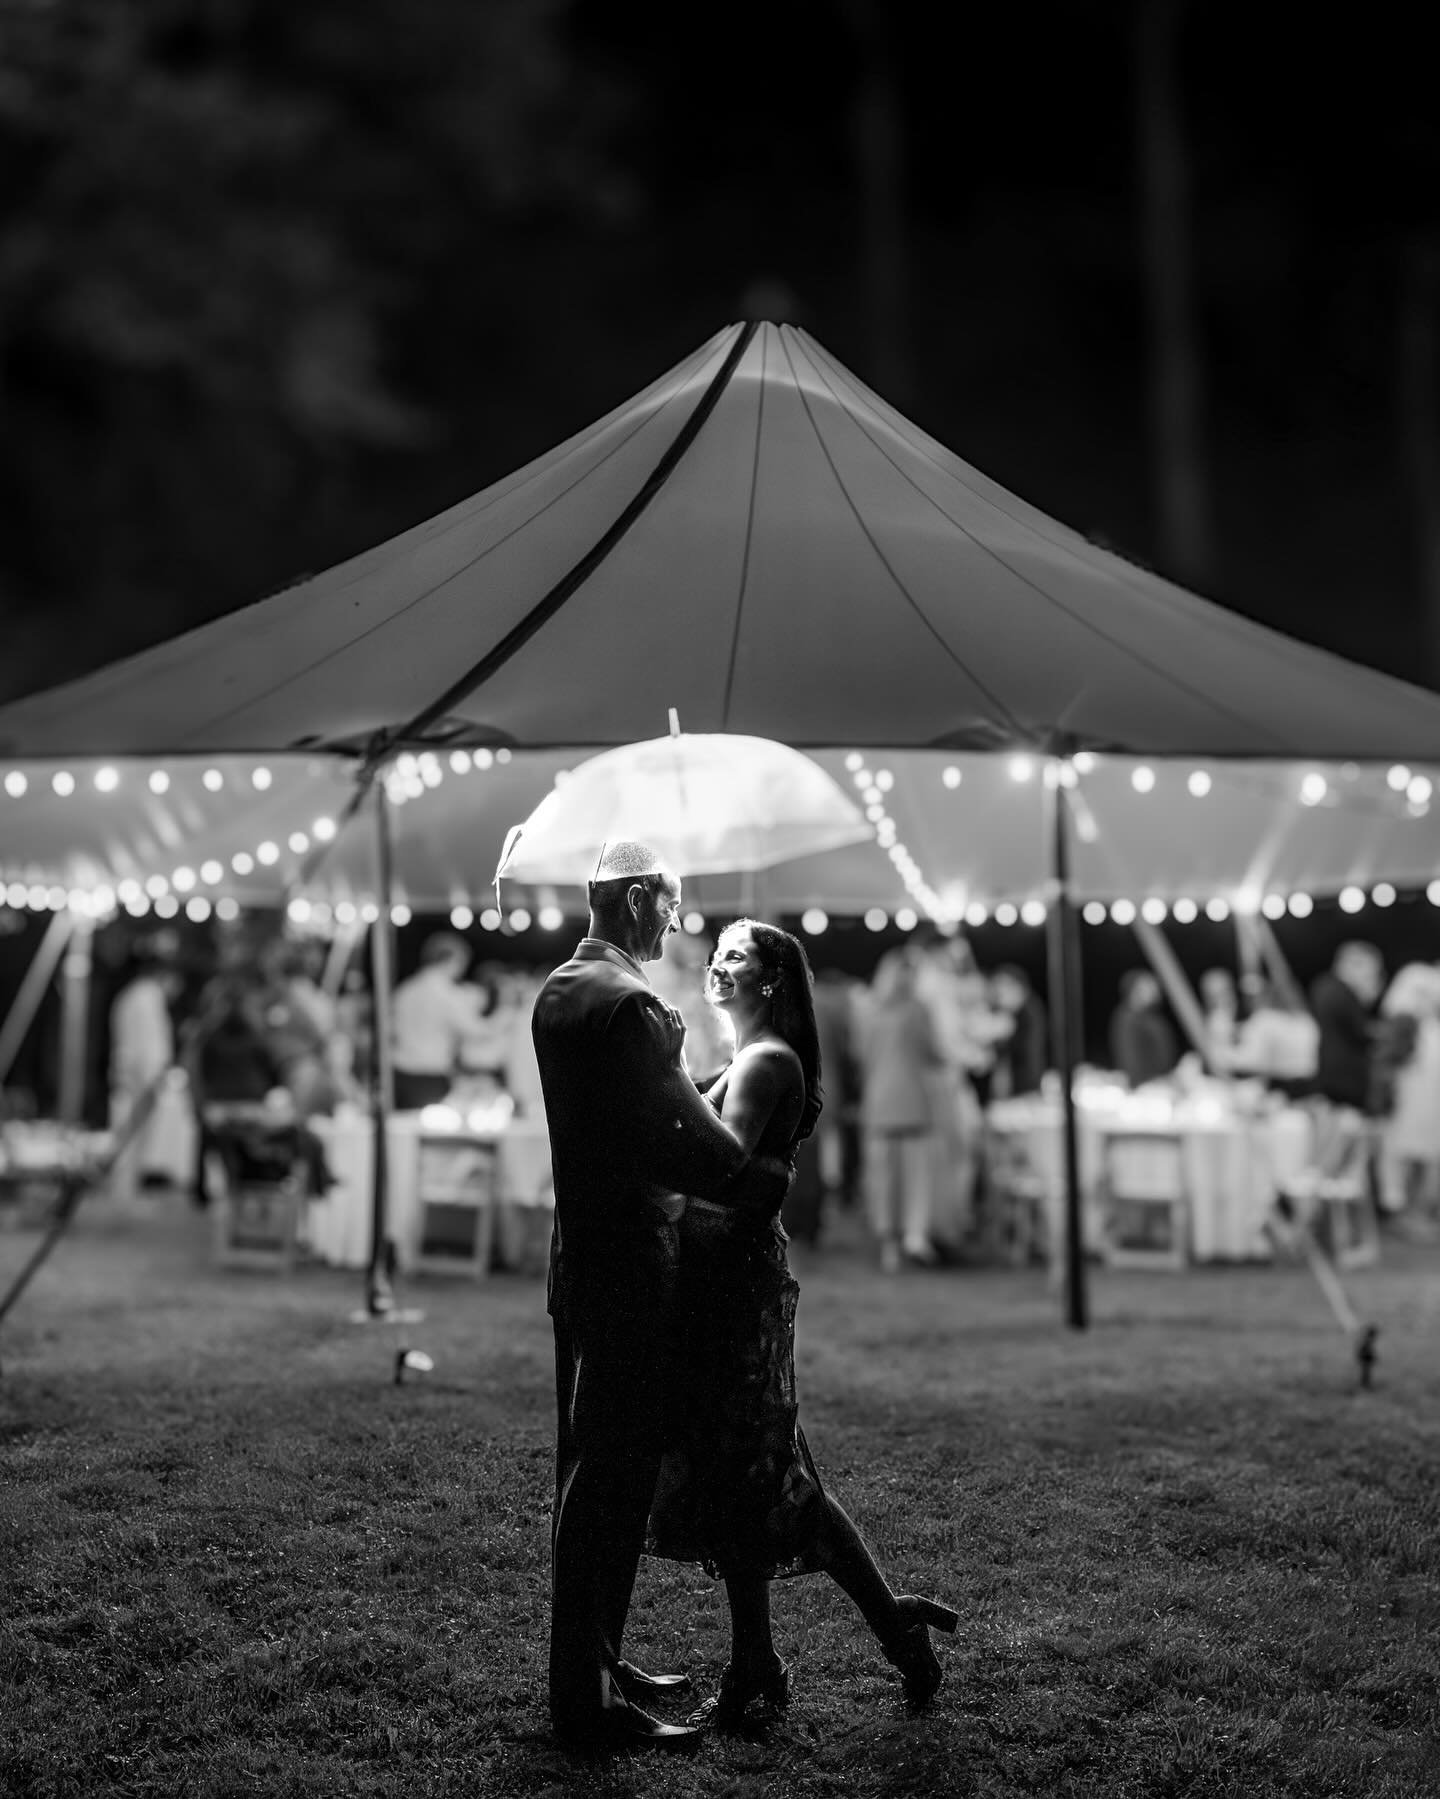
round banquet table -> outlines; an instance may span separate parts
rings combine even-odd
[[[1312,1121],[1302,1109],[1290,1107],[1268,1114],[1249,1115],[1211,1103],[1165,1105],[1154,1095],[1109,1094],[1103,1104],[1085,1104],[1082,1094],[1077,1103],[1077,1144],[1081,1189],[1083,1242],[1088,1253],[1105,1254],[1105,1219],[1101,1184],[1106,1135],[1177,1140],[1190,1218],[1190,1258],[1197,1262],[1269,1261],[1273,1253],[1263,1225],[1278,1195],[1310,1162]],[[1062,1240],[1065,1187],[1061,1105],[1056,1097],[1037,1095],[993,1102],[986,1118],[991,1133],[1018,1135],[1044,1194],[1050,1242]]]

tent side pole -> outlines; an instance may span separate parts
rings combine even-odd
[[[1069,804],[1061,776],[1066,765],[1057,759],[1049,765],[1053,771],[1051,828],[1052,902],[1047,919],[1047,968],[1051,1005],[1053,1050],[1060,1078],[1065,1191],[1064,1224],[1065,1322],[1074,1329],[1086,1329],[1088,1318],[1082,1206],[1074,1084],[1080,1029],[1081,994],[1078,931],[1070,877]]]
[[[373,996],[373,1037],[371,1090],[373,1131],[372,1180],[372,1243],[367,1279],[367,1307],[372,1316],[387,1313],[394,1304],[386,1268],[389,1183],[388,1148],[388,1121],[394,1105],[391,1042],[393,855],[388,799],[382,777],[374,781],[376,831],[375,840],[378,914],[370,933]]]
[[[0,1029],[0,1086],[5,1082],[17,1057],[73,930],[76,916],[65,907],[53,914],[29,964],[15,997]]]
[[[76,1124],[82,1122],[85,1109],[89,1014],[93,953],[94,921],[87,915],[77,913],[62,965],[62,1003],[60,1049],[60,1074],[57,1111],[62,1122]]]

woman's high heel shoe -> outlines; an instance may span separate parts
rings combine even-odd
[[[959,1621],[959,1612],[936,1601],[917,1596],[902,1596],[895,1601],[900,1620],[894,1633],[880,1642],[885,1657],[901,1672],[905,1697],[912,1706],[924,1706],[933,1696],[943,1680],[943,1670],[929,1639],[930,1628],[953,1634]]]
[[[766,1712],[772,1714],[787,1709],[790,1700],[791,1684],[789,1666],[772,1652],[770,1659],[756,1667],[737,1668],[728,1663],[723,1672],[718,1694],[707,1700],[687,1718],[687,1723],[696,1726],[708,1726],[721,1730],[736,1730],[746,1719],[747,1711],[753,1702],[762,1700]]]

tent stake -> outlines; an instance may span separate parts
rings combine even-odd
[[[1068,798],[1061,776],[1066,764],[1058,758],[1051,762],[1053,902],[1048,915],[1047,967],[1052,1013],[1052,1046],[1060,1077],[1065,1184],[1064,1253],[1066,1324],[1075,1329],[1087,1328],[1088,1314],[1074,1081],[1080,1032],[1081,985],[1075,910],[1071,890]]]

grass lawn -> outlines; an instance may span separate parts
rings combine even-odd
[[[360,1277],[313,1269],[283,1280],[211,1269],[204,1219],[170,1197],[148,1218],[108,1219],[93,1201],[0,1333],[0,1794],[401,1795],[1012,1795],[1436,1795],[1440,1776],[1440,1251],[1388,1249],[1386,1265],[1348,1278],[1358,1309],[1383,1324],[1375,1390],[1357,1392],[1349,1348],[1303,1268],[1095,1276],[1093,1329],[1067,1333],[1040,1274],[990,1270],[880,1277],[846,1229],[820,1254],[799,1253],[801,1408],[818,1461],[902,1588],[951,1599],[963,1612],[940,1697],[924,1717],[905,1715],[895,1678],[836,1589],[809,1578],[776,1589],[777,1641],[796,1673],[793,1709],[763,1740],[709,1739],[693,1762],[637,1757],[586,1768],[555,1749],[544,1710],[553,1380],[541,1282],[532,1277],[412,1284],[401,1297],[427,1311],[412,1340],[436,1357],[435,1374],[392,1384],[394,1327],[351,1324]],[[708,1690],[727,1654],[723,1597],[699,1570],[643,1562],[627,1648],[643,1665],[687,1665]],[[0,1289],[36,1239],[0,1234]]]

